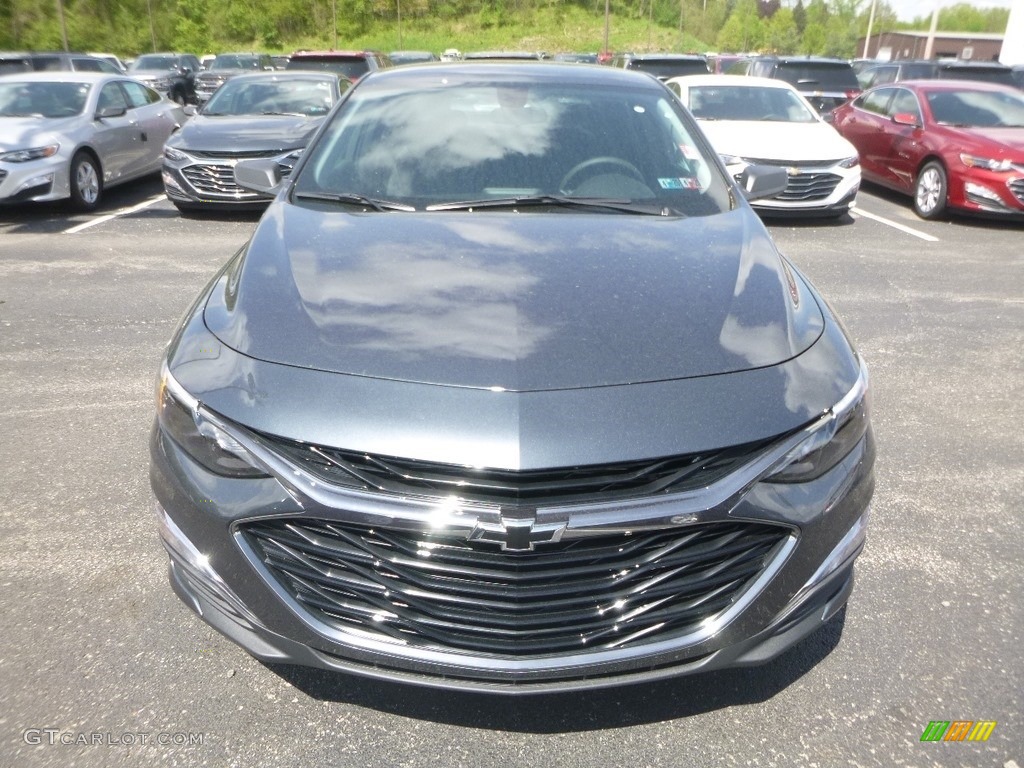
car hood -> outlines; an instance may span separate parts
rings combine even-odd
[[[731,121],[699,120],[700,126],[717,152],[741,157],[799,162],[843,159],[857,154],[857,150],[832,127],[822,122],[802,123],[767,121]]]
[[[774,365],[799,355],[820,336],[825,321],[811,293],[779,255],[758,218],[747,207],[711,217],[678,218],[577,213],[354,213],[302,207],[278,201],[271,205],[222,287],[213,289],[204,312],[206,325],[224,344],[251,358],[307,369],[402,381],[513,391],[572,389],[700,377]]]
[[[236,150],[243,153],[304,147],[325,117],[265,116],[207,116],[197,114],[168,142],[170,146],[182,149],[198,149],[210,151],[221,151]]]
[[[50,142],[52,137],[63,135],[74,128],[81,121],[81,116],[52,119],[42,118],[0,118],[0,152],[43,146]]]
[[[998,159],[1007,158],[1018,160],[1024,158],[1024,128],[1005,128],[983,127],[961,128],[943,126],[952,144],[961,149],[966,149],[970,151],[987,151]]]

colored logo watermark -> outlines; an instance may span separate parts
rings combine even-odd
[[[991,735],[997,723],[996,721],[930,721],[921,736],[920,741],[934,742],[941,741],[987,741]]]

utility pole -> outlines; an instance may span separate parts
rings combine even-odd
[[[65,18],[63,0],[57,0],[57,7],[64,51],[69,51],[69,46],[67,34],[67,30]]]
[[[935,6],[932,17],[929,33],[927,39],[924,57],[926,59],[931,59],[932,57],[934,46],[934,40],[937,28],[939,13],[939,0],[936,0]]]
[[[397,10],[398,36],[398,45],[399,51],[403,49],[402,29],[401,8],[401,0],[396,0]]]
[[[156,52],[157,48],[156,43],[155,28],[152,7],[152,0],[147,0],[147,6],[151,38],[151,51]]]
[[[610,5],[610,0],[605,0],[604,38],[604,52],[609,52],[609,27]]]
[[[876,9],[877,0],[872,0],[870,9],[869,18],[862,58],[868,59],[869,55],[869,48],[872,32]]]
[[[337,21],[336,4],[336,0],[332,0],[332,17],[333,39],[333,43],[332,50],[336,50],[338,46]]]

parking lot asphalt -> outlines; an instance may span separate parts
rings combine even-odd
[[[861,194],[855,216],[838,222],[770,222],[778,245],[835,306],[870,366],[878,453],[876,492],[868,540],[846,616],[767,666],[592,693],[512,699],[432,691],[258,663],[198,619],[172,594],[151,508],[147,446],[157,365],[173,326],[205,282],[245,242],[257,218],[249,213],[183,218],[162,196],[159,179],[111,191],[100,213],[70,216],[61,205],[0,208],[0,717],[0,766],[596,766],[1024,766],[1024,630],[1024,436],[1024,224],[961,219],[927,223],[914,216],[908,200],[871,189]],[[923,730],[933,721],[996,721],[987,742],[921,742]]]

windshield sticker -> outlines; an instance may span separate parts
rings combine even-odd
[[[699,190],[702,188],[698,179],[693,177],[680,177],[676,178],[658,178],[659,185],[663,189],[676,189]]]
[[[685,158],[691,160],[696,160],[700,159],[700,155],[696,148],[688,144],[682,143],[679,146],[682,153]]]

